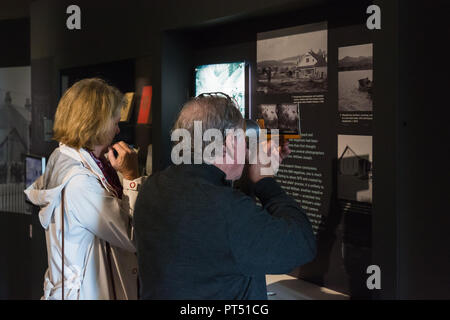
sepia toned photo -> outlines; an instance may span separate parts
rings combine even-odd
[[[280,130],[280,133],[286,133],[299,134],[300,120],[299,112],[299,108],[298,104],[286,103],[279,104],[264,104],[258,105],[257,110],[257,119],[264,119],[264,128],[269,130],[276,129]]]
[[[0,211],[24,213],[26,209],[24,205],[24,196],[23,192],[24,186],[25,168],[23,156],[29,152],[30,145],[31,105],[31,66],[16,67],[0,68],[0,174]]]
[[[372,44],[364,44],[355,46],[343,47],[339,48],[339,61],[338,66],[339,72],[338,76],[339,88],[339,112],[356,111],[372,111],[373,107],[373,73]]]
[[[372,203],[373,160],[372,145],[372,136],[346,135],[338,135],[338,176],[337,180],[338,184],[338,198],[352,201]]]
[[[265,33],[258,34],[257,49],[257,92],[262,94],[303,93],[319,93],[327,91],[327,33],[326,24],[319,24],[320,26],[315,25],[312,31],[306,32],[309,27],[283,29]],[[324,29],[317,30],[319,27]]]
[[[278,119],[278,126],[281,131],[298,131],[299,125],[299,113],[298,109],[299,109],[297,104],[279,104],[277,109]]]

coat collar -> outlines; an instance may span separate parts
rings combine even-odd
[[[117,195],[114,189],[108,182],[103,173],[94,160],[87,150],[81,148],[78,150],[61,143],[60,142],[59,147],[60,152],[76,160],[81,162],[83,166],[96,175],[101,182],[105,189]]]
[[[187,172],[197,177],[208,181],[214,184],[221,185],[226,185],[231,186],[231,181],[226,180],[226,174],[220,169],[213,165],[209,164],[201,163],[203,164],[182,164],[175,166],[180,170]]]

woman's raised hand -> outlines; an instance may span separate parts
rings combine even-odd
[[[125,179],[129,180],[133,180],[139,177],[138,162],[138,154],[133,150],[124,142],[120,141],[121,142],[115,143],[112,147],[108,147],[108,158],[110,162],[114,169],[122,174]],[[118,156],[116,157],[114,154],[113,149],[117,151]]]

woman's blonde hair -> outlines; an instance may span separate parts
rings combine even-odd
[[[90,78],[78,81],[65,92],[58,105],[55,116],[55,120],[53,130],[54,134],[53,139],[65,144],[75,149],[86,148],[92,150],[95,145],[101,145],[106,143],[107,135],[113,125],[113,118],[119,113],[125,102],[124,95],[116,88],[107,84],[104,80],[97,78]]]

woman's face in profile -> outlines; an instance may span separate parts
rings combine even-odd
[[[113,123],[109,132],[108,133],[108,139],[106,140],[107,144],[104,146],[106,150],[107,148],[107,147],[111,145],[113,141],[115,136],[120,133],[119,124],[118,126],[120,119],[120,114],[119,114],[112,119]]]

